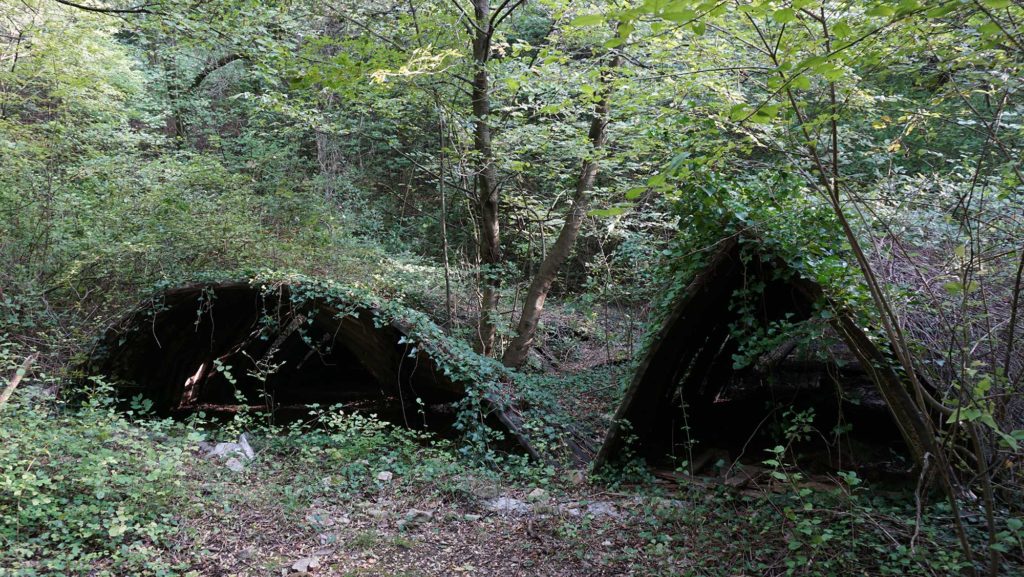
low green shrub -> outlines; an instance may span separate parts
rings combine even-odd
[[[118,414],[101,395],[71,412],[45,405],[15,401],[4,409],[0,440],[0,576],[65,575],[179,575],[181,567],[170,546],[178,532],[174,511],[185,495],[186,445],[193,436],[168,433],[180,426],[165,421],[131,422],[132,415]]]

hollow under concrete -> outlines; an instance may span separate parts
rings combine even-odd
[[[245,410],[264,411],[285,418],[308,413],[308,405],[334,406],[371,413],[405,425],[431,429],[446,429],[454,419],[451,404],[465,396],[465,384],[454,381],[408,338],[408,328],[396,321],[386,322],[367,307],[337,305],[322,299],[292,300],[293,288],[285,283],[272,289],[240,282],[186,286],[165,291],[156,302],[141,307],[121,323],[108,331],[92,355],[88,371],[105,377],[125,400],[140,395],[151,400],[159,414],[182,415],[201,410],[214,415]]]
[[[770,457],[764,451],[779,445],[789,445],[788,454],[803,454],[802,465],[819,470],[864,468],[906,470],[914,463],[893,413],[894,404],[884,396],[901,387],[897,375],[883,374],[885,351],[871,343],[845,311],[838,310],[828,322],[816,313],[817,307],[829,305],[822,288],[801,276],[754,239],[732,238],[722,243],[701,270],[675,300],[637,368],[596,459],[595,467],[639,456],[653,467],[674,469],[677,464],[712,461],[759,463]],[[834,337],[834,344],[817,343],[818,359],[797,358],[792,347],[769,352],[750,365],[737,368],[736,357],[742,350],[734,328],[739,325],[788,330],[809,322],[823,324]],[[786,435],[798,416],[814,415],[806,434]]]

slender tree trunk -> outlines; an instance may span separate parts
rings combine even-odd
[[[537,327],[547,295],[559,271],[572,251],[588,209],[594,184],[599,168],[597,153],[604,145],[607,138],[607,125],[610,106],[611,80],[612,71],[621,64],[621,56],[616,55],[602,73],[602,94],[595,107],[589,133],[589,137],[592,147],[592,154],[583,161],[574,196],[566,219],[557,239],[545,257],[532,281],[526,296],[515,336],[505,351],[502,360],[507,367],[519,367],[525,362],[535,337]]]
[[[491,355],[494,349],[496,333],[497,307],[499,299],[500,277],[497,267],[502,261],[499,221],[499,198],[496,167],[494,162],[491,140],[489,85],[489,74],[487,68],[490,52],[492,28],[489,0],[473,0],[474,16],[476,24],[473,44],[474,72],[472,83],[472,107],[475,125],[474,148],[477,155],[476,187],[480,230],[478,249],[480,260],[482,289],[477,348],[482,354]]]
[[[451,286],[451,271],[449,259],[449,244],[447,230],[447,201],[445,187],[445,178],[446,170],[445,166],[446,146],[445,132],[446,128],[444,116],[439,107],[438,136],[439,140],[438,175],[438,188],[441,202],[440,225],[441,232],[445,285],[446,319],[449,330],[453,322],[453,304]]]

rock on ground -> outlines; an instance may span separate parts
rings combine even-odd
[[[527,514],[530,510],[529,506],[524,502],[518,499],[503,496],[488,500],[483,503],[484,508],[493,512],[505,514]]]

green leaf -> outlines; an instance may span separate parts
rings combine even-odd
[[[910,13],[918,10],[921,6],[919,0],[901,0],[897,8],[897,13],[902,15]]]
[[[827,62],[827,57],[823,56],[814,56],[806,59],[800,62],[797,66],[797,70],[809,69],[813,70],[818,67]]]
[[[977,420],[982,417],[983,413],[980,409],[970,407],[960,408],[960,411],[954,411],[948,418],[946,422],[947,424],[951,424],[961,422],[969,422]]]
[[[945,16],[958,8],[960,3],[955,0],[950,1],[930,9],[924,13],[928,18],[939,18]]]
[[[977,29],[983,36],[992,37],[999,36],[1002,31],[998,24],[994,22],[988,22]]]
[[[750,118],[751,122],[763,124],[770,122],[777,116],[781,107],[780,103],[775,105],[766,105],[759,108]]]
[[[981,3],[986,7],[992,9],[1003,9],[1008,8],[1011,4],[1011,0],[982,0]]]
[[[868,16],[883,17],[889,17],[895,14],[895,9],[889,6],[883,5],[876,5],[864,13]]]
[[[646,192],[647,188],[645,187],[635,187],[626,191],[625,196],[626,200],[634,200],[638,199]]]
[[[622,207],[613,207],[606,209],[595,209],[588,212],[588,216],[603,218],[621,215],[626,212],[626,208]]]
[[[664,173],[660,173],[649,178],[647,182],[648,187],[654,188],[662,186],[666,183],[667,177]]]
[[[992,427],[993,429],[1005,444],[1013,450],[1016,451],[1019,449],[1019,442],[1014,436],[1007,434],[998,428],[996,427]]]
[[[773,20],[781,24],[792,22],[797,19],[795,11],[791,8],[784,8],[775,11],[772,15]]]
[[[750,110],[750,106],[744,103],[740,103],[735,105],[730,108],[728,115],[730,119],[736,121],[741,120],[747,116],[748,116]]]
[[[571,25],[575,27],[584,27],[597,25],[602,23],[605,21],[605,17],[600,14],[592,14],[588,15],[583,15],[577,17],[571,21]]]
[[[698,15],[693,9],[679,9],[671,12],[667,11],[661,14],[661,17],[666,20],[678,23],[688,22],[694,19]]]
[[[833,35],[839,38],[845,38],[851,35],[852,31],[851,27],[849,25],[845,20],[842,20],[833,25],[831,31]]]

